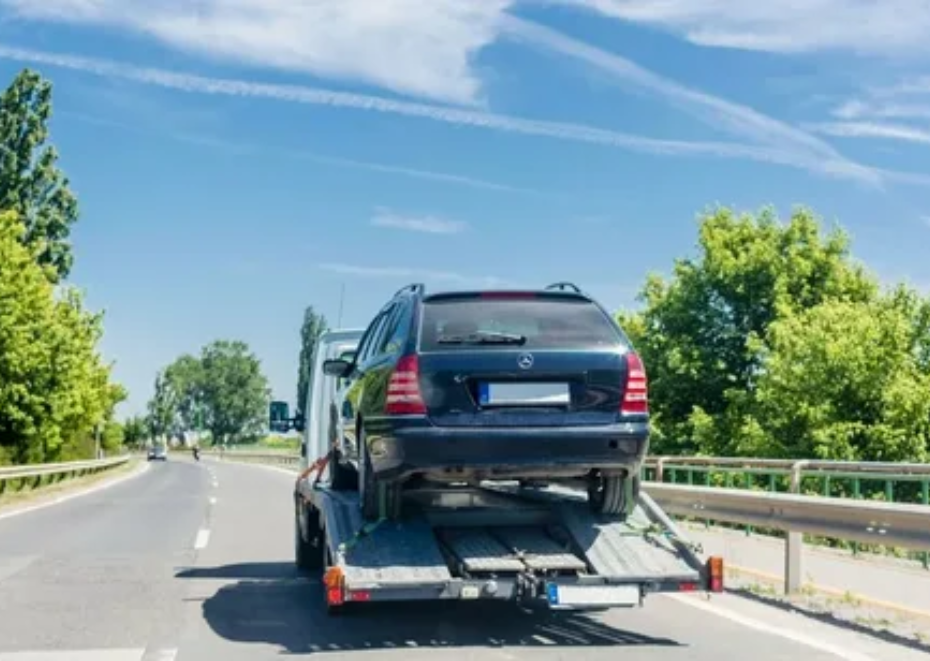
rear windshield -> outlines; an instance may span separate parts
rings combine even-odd
[[[623,335],[600,308],[588,301],[568,299],[485,299],[478,298],[434,301],[424,303],[420,351],[489,349],[522,347],[539,349],[617,347],[625,344]]]

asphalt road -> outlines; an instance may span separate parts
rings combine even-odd
[[[751,655],[754,661],[848,659],[852,661],[927,659],[926,655],[864,635],[826,625],[727,594],[708,601],[696,596],[652,597],[643,609],[590,616],[529,614],[507,605],[437,604],[378,607],[336,619],[325,616],[318,577],[302,577],[293,569],[290,492],[293,476],[271,468],[210,461],[196,463],[174,456],[167,462],[152,465],[144,474],[102,491],[0,521],[0,661],[259,661],[293,655],[317,655],[337,659],[529,659],[587,659],[608,661],[627,653],[639,660],[717,660]]]

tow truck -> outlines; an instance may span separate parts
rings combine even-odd
[[[353,604],[416,600],[510,600],[528,607],[539,606],[555,610],[592,610],[639,607],[648,595],[664,592],[722,592],[724,569],[721,557],[702,558],[701,549],[689,541],[670,517],[642,490],[634,513],[626,518],[593,513],[585,493],[562,487],[528,487],[513,483],[483,483],[478,486],[425,486],[404,491],[401,517],[371,521],[363,518],[357,490],[334,489],[328,468],[335,454],[329,412],[337,397],[336,378],[323,374],[322,361],[352,352],[362,332],[338,329],[321,335],[315,351],[307,401],[309,415],[298,412],[292,423],[302,434],[301,469],[294,488],[294,536],[296,565],[303,571],[322,571],[327,611],[334,616]]]

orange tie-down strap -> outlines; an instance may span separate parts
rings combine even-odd
[[[303,480],[307,478],[316,471],[318,472],[314,481],[314,487],[318,484],[321,479],[323,471],[330,461],[331,454],[327,454],[327,455],[319,459],[299,474],[296,481],[298,485]],[[308,499],[302,495],[302,496],[306,502]],[[300,493],[299,488],[296,492]]]

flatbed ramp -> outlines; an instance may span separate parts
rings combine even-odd
[[[538,597],[555,604],[560,588],[565,595],[601,589],[600,598],[585,597],[591,604],[606,599],[606,605],[638,605],[645,592],[702,588],[706,583],[704,562],[672,535],[664,534],[642,506],[625,522],[592,513],[587,504],[550,495],[536,497],[494,492],[467,495],[457,507],[446,494],[433,501],[429,497],[400,521],[363,522],[356,493],[331,491],[323,487],[316,490],[315,498],[326,533],[324,537],[333,562],[327,564],[338,569],[346,601],[372,601],[405,599],[512,598]],[[622,602],[604,595],[609,586],[627,590]]]

